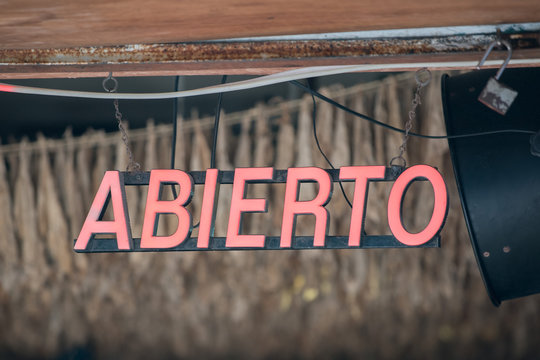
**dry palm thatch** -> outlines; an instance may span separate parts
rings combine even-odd
[[[15,234],[15,226],[13,216],[13,202],[7,175],[4,157],[0,157],[0,212],[3,216],[0,216],[0,243],[0,247],[2,250],[0,254],[2,274],[12,275],[14,267],[17,263],[18,256],[17,245]],[[2,288],[11,288],[11,279],[6,276],[2,276]],[[8,280],[8,284],[3,282]]]
[[[39,234],[40,238],[45,239],[48,257],[52,260],[56,275],[61,278],[72,271],[72,253],[71,249],[72,245],[69,241],[68,229],[65,220],[64,213],[60,204],[51,170],[51,166],[48,152],[45,148],[46,141],[43,136],[39,136],[38,141],[42,147],[39,162],[39,181],[37,187],[37,206],[38,212],[37,217]]]
[[[278,121],[279,127],[277,134],[276,146],[275,167],[277,169],[286,169],[291,167],[294,165],[295,153],[295,136],[294,129],[291,123],[291,119],[290,110],[286,102],[281,101],[281,114]],[[272,213],[272,228],[275,230],[270,234],[275,235],[280,234],[280,230],[282,221],[282,211],[277,210],[283,208],[283,201],[285,194],[285,187],[282,185],[278,185],[273,189],[272,204],[274,210]]]

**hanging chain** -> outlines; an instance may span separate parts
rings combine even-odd
[[[414,120],[416,119],[416,110],[419,104],[421,104],[421,89],[429,84],[431,80],[431,72],[426,68],[422,68],[417,71],[415,75],[416,84],[417,84],[415,93],[413,99],[411,103],[411,109],[408,114],[408,119],[406,123],[403,135],[403,139],[402,143],[399,148],[399,155],[392,158],[390,162],[390,166],[398,166],[404,168],[406,167],[406,161],[403,156],[407,149],[407,144],[409,137],[409,133],[412,128]],[[395,163],[399,161],[399,164]]]
[[[139,172],[141,167],[140,164],[134,161],[133,154],[129,146],[129,141],[127,132],[123,124],[122,115],[119,109],[119,104],[118,99],[115,99],[113,103],[115,108],[115,117],[118,123],[118,128],[120,131],[122,140],[125,146],[129,161],[125,171],[134,172]],[[103,88],[108,92],[116,93],[118,86],[118,81],[112,76],[112,72],[110,72],[107,78],[103,79]],[[108,87],[107,83],[112,80],[112,87]]]

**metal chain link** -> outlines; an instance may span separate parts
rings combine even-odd
[[[399,147],[399,155],[392,158],[390,162],[390,166],[399,166],[405,169],[406,165],[406,161],[403,156],[407,149],[407,144],[409,137],[409,133],[412,128],[413,122],[416,118],[416,110],[419,104],[421,104],[421,89],[429,84],[431,80],[431,72],[426,68],[422,68],[417,71],[415,75],[416,84],[417,84],[415,93],[413,99],[411,103],[411,109],[408,114],[408,119],[405,125],[402,144]],[[395,161],[398,161],[402,164],[396,164]]]
[[[117,98],[113,102],[115,110],[115,117],[118,123],[118,128],[121,133],[121,138],[125,146],[129,161],[125,171],[136,172],[140,171],[141,167],[139,163],[134,161],[133,154],[129,146],[129,140],[127,132],[123,124],[123,116],[119,109],[119,103]],[[104,79],[103,83],[103,88],[108,92],[116,92],[118,85],[117,81],[113,76],[112,78],[112,72]],[[107,87],[107,82],[113,81],[113,87],[111,88]]]

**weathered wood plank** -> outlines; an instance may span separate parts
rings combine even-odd
[[[194,1],[162,0],[158,1],[136,0],[99,0],[86,2],[62,0],[2,0],[0,22],[0,49],[22,49],[177,42],[253,36],[389,29],[530,22],[539,21],[540,3],[536,0],[493,0],[488,3],[481,0],[465,0],[443,1],[421,0],[408,1],[398,0],[342,0],[338,2],[315,0],[216,0]]]

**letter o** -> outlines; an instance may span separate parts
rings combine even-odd
[[[441,229],[444,224],[448,208],[448,198],[446,185],[440,173],[432,167],[425,165],[415,165],[405,170],[398,178],[395,182],[391,190],[388,203],[388,223],[393,235],[402,243],[409,246],[418,246],[427,242],[435,236]],[[434,206],[432,216],[427,226],[419,233],[410,233],[403,227],[401,215],[401,210],[403,197],[409,186],[412,182],[419,178],[426,178],[432,185],[434,192]]]

